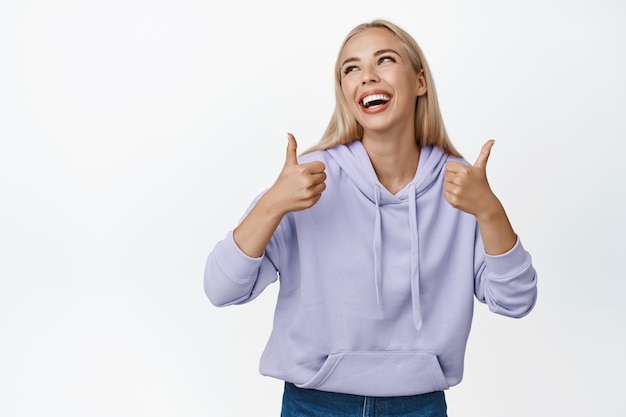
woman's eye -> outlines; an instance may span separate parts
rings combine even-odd
[[[394,58],[391,56],[383,56],[379,58],[378,63],[380,64],[386,62],[396,62],[395,58]]]
[[[344,74],[347,74],[351,72],[357,68],[354,66],[346,66],[348,67],[344,68]]]

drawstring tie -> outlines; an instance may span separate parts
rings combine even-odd
[[[374,186],[374,196],[376,208],[376,212],[374,234],[373,244],[374,260],[374,274],[376,293],[378,305],[381,312],[383,310],[382,293],[382,269],[381,252],[382,242],[381,231],[382,227],[379,201],[380,199],[380,188],[376,183]]]
[[[420,296],[419,252],[419,245],[417,225],[416,200],[416,192],[414,184],[409,184],[409,207],[410,243],[410,262],[411,270],[410,274],[411,282],[413,312],[414,324],[419,334],[422,328],[422,316]]]
[[[421,306],[420,293],[419,252],[419,246],[417,222],[416,192],[414,184],[410,184],[408,189],[410,242],[410,276],[414,326],[420,334],[423,325]],[[383,309],[382,288],[382,225],[380,209],[380,185],[374,184],[374,197],[376,208],[373,245],[374,261],[374,276],[377,301],[381,313]]]

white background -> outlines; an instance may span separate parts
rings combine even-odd
[[[218,309],[209,304],[202,289],[203,262],[215,243],[233,227],[255,194],[271,184],[282,167],[287,130],[295,134],[302,150],[319,140],[333,109],[332,67],[341,41],[352,26],[381,16],[407,29],[421,44],[433,70],[444,117],[453,142],[472,163],[485,139],[497,139],[487,168],[492,186],[503,202],[540,275],[538,305],[531,315],[519,321],[494,315],[479,303],[468,348],[465,381],[447,392],[450,416],[573,416],[626,415],[623,378],[626,371],[624,253],[625,213],[623,160],[626,132],[626,5],[616,0],[436,1],[338,1],[328,2],[155,0],[1,0],[0,17],[0,416],[279,416],[282,382],[258,375],[258,360],[270,330],[277,285],[249,305]]]

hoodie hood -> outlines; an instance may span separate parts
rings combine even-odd
[[[414,179],[403,189],[394,195],[383,186],[378,179],[368,154],[365,148],[360,140],[355,140],[350,145],[332,147],[326,151],[341,167],[352,181],[369,200],[375,203],[377,198],[375,189],[380,190],[379,205],[394,204],[406,202],[409,196],[409,186],[413,184],[416,198],[420,196],[431,188],[444,168],[447,161],[447,155],[437,148],[432,146],[427,146],[421,149],[417,170]]]
[[[372,202],[372,210],[375,210],[374,235],[372,246],[372,253],[374,261],[373,282],[376,288],[378,307],[383,310],[382,284],[383,280],[382,255],[382,221],[381,210],[383,206],[390,204],[406,204],[411,246],[410,256],[413,317],[416,329],[420,333],[422,326],[422,313],[420,297],[419,228],[417,213],[417,199],[431,188],[436,182],[447,161],[447,156],[436,147],[428,146],[421,149],[419,159],[418,166],[414,179],[395,195],[389,192],[379,181],[367,152],[360,140],[356,140],[348,145],[331,148],[327,151],[361,192]]]

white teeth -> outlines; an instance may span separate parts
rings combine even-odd
[[[375,101],[379,101],[388,102],[390,99],[390,97],[384,94],[371,94],[373,95],[369,95],[362,99],[362,103],[365,107],[369,107],[370,103],[374,102]]]

